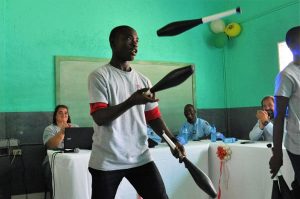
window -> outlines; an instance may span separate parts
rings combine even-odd
[[[293,58],[292,54],[290,50],[284,41],[283,42],[279,42],[278,45],[279,62],[279,71],[282,71],[293,59]]]

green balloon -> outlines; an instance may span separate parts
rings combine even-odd
[[[224,33],[217,33],[219,34],[215,34],[214,39],[214,46],[218,48],[222,48],[227,44],[228,40],[228,36]]]

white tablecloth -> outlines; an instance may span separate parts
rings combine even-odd
[[[227,144],[232,151],[231,158],[225,165],[228,169],[229,178],[228,179],[228,189],[226,189],[226,181],[221,181],[221,199],[270,199],[271,197],[272,183],[271,176],[269,172],[269,160],[272,154],[271,149],[266,147],[267,142],[260,142],[249,144],[241,144],[239,143]],[[209,175],[215,186],[217,189],[220,172],[220,161],[216,154],[218,146],[225,143],[219,141],[218,142],[210,144],[209,151],[209,161],[210,169]],[[286,182],[290,185],[294,177],[294,173],[289,159],[285,149],[284,152],[284,162],[281,170]],[[225,179],[224,169],[222,179]]]
[[[54,199],[89,199],[91,194],[91,185],[90,187],[91,180],[91,176],[87,169],[88,169],[88,164],[90,156],[90,150],[82,150],[78,153],[58,153],[54,155],[55,151],[48,150],[48,154],[52,172],[52,179],[53,189],[55,197]],[[54,164],[52,164],[53,160],[54,157]]]
[[[91,177],[88,171],[88,164],[90,153],[88,150],[80,150],[79,153],[64,153],[57,154],[54,160],[54,169],[52,166],[52,171],[54,174],[53,184],[54,184],[55,199],[89,199],[91,194]],[[210,198],[201,190],[200,190],[194,182],[187,169],[185,169],[184,164],[179,164],[177,159],[173,157],[168,146],[163,143],[155,148],[150,150],[153,158],[160,172],[166,187],[166,189],[170,199],[183,199],[187,198],[192,199],[197,198],[206,199]],[[189,160],[199,167],[205,172],[208,173],[208,154],[209,142],[202,141],[200,142],[192,142],[185,146],[185,147]],[[118,199],[136,199],[136,192],[126,179],[124,179],[119,187],[116,197]],[[48,155],[51,161],[54,151],[49,150]]]
[[[221,181],[222,199],[271,199],[272,180],[270,178],[268,162],[271,156],[271,150],[266,147],[267,142],[259,142],[251,144],[240,144],[241,143],[228,144],[232,152],[231,158],[226,164],[228,171],[224,174],[229,174],[228,181],[228,190],[225,185],[227,181]],[[88,150],[80,150],[80,153],[73,153],[57,154],[54,164],[55,199],[89,199],[91,194],[91,177],[88,171],[88,164],[90,153]],[[170,148],[163,144],[151,150],[152,156],[162,176],[170,199],[208,199],[209,197],[197,187],[189,173],[183,164],[179,164],[177,159],[172,156],[169,149]],[[208,141],[203,141],[199,142],[191,142],[185,146],[187,153],[187,157],[196,165],[209,175],[216,189],[218,188],[218,183],[220,172],[220,161],[216,155],[217,147],[225,144],[222,142],[211,143]],[[126,179],[122,181],[115,198],[120,199],[136,199],[136,192]],[[280,169],[288,185],[292,182],[294,174],[290,161],[284,150],[284,166]],[[48,151],[50,162],[54,151]]]

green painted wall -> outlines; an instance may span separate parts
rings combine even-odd
[[[300,25],[300,0],[249,0],[245,1],[237,0],[229,2],[234,6],[237,2],[243,9],[243,15],[237,21],[243,26],[243,31],[239,37],[232,40],[226,49],[225,55],[226,59],[225,63],[227,93],[226,91],[227,103],[227,107],[242,107],[259,106],[261,98],[266,95],[273,95],[274,89],[274,80],[279,70],[279,65],[277,43],[284,40],[287,30],[296,25]]]
[[[8,100],[0,106],[2,112],[43,111],[52,111],[55,104],[55,75],[53,59],[54,55],[99,57],[104,58],[110,58],[111,54],[108,42],[108,36],[110,31],[115,25],[128,24],[137,29],[140,37],[140,49],[136,60],[152,60],[196,63],[197,70],[197,87],[199,106],[212,107],[223,107],[222,66],[217,63],[212,63],[211,58],[218,60],[220,49],[213,49],[207,46],[203,32],[208,31],[207,26],[200,26],[178,37],[160,38],[156,36],[156,30],[170,21],[197,18],[228,9],[223,6],[218,2],[213,3],[205,0],[194,0],[187,2],[183,0],[174,1],[170,0],[153,1],[148,0],[142,1],[136,0],[128,1],[108,0],[104,1],[92,0],[87,3],[81,0],[46,0],[42,1],[30,0],[6,0],[6,49],[4,81],[7,85],[5,89],[5,96]],[[219,93],[217,98],[214,98],[215,93]],[[214,54],[215,51],[217,56],[208,54]]]
[[[4,101],[5,97],[4,90],[4,75],[5,57],[5,17],[5,1],[0,1],[0,107],[4,106],[5,102]]]
[[[0,99],[0,112],[19,112],[52,111],[55,105],[55,80],[54,55],[89,57],[110,58],[111,54],[108,41],[108,36],[111,29],[117,25],[126,24],[133,26],[138,32],[140,37],[139,54],[135,60],[187,62],[196,64],[197,102],[197,107],[202,109],[210,108],[243,107],[258,105],[261,97],[266,94],[272,94],[274,78],[277,72],[277,41],[282,40],[287,29],[293,25],[299,24],[299,1],[279,0],[213,0],[189,0],[162,0],[158,1],[140,0],[123,1],[115,0],[91,0],[87,2],[82,0],[45,0],[41,1],[31,0],[2,0],[0,4],[0,25],[6,28],[0,30],[0,40],[1,44],[0,51],[1,88]],[[243,31],[239,37],[233,40],[223,49],[217,49],[210,45],[212,33],[207,24],[199,26],[181,35],[174,37],[156,37],[156,30],[172,21],[197,18],[234,8],[240,5],[244,12],[241,16],[236,15],[226,18],[226,22],[236,21],[242,23]]]

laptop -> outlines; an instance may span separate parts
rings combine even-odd
[[[93,127],[72,127],[70,128],[65,128],[64,147],[64,151],[72,151],[75,149],[86,149],[91,150],[92,146],[92,141],[93,131],[94,133]]]

